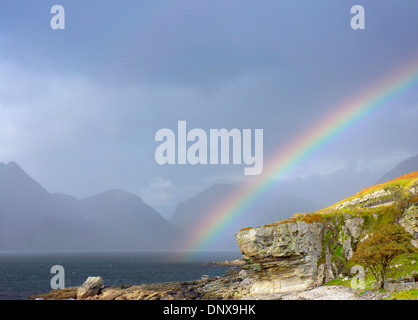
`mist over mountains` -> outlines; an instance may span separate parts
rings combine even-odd
[[[217,210],[222,203],[238,192],[242,192],[243,186],[228,184],[217,184],[178,204],[172,215],[168,220],[136,195],[120,189],[110,190],[82,199],[77,199],[70,195],[49,192],[39,183],[32,178],[16,162],[0,163],[0,251],[101,250],[115,251],[122,250],[184,250],[181,246],[195,230],[199,230],[202,224],[212,219],[211,214]],[[348,171],[338,173],[325,179],[317,178],[291,182],[286,185],[287,196],[282,193],[267,193],[255,204],[219,233],[217,237],[207,249],[216,250],[237,250],[234,234],[244,227],[261,225],[288,218],[296,212],[311,212],[326,206],[329,199],[348,196],[349,188],[338,188],[343,182],[340,177],[351,175]],[[392,170],[382,175],[379,181],[385,181],[407,172],[418,170],[418,155],[402,162]],[[351,173],[352,179],[358,183],[352,186],[357,192],[360,187],[373,184],[377,178],[363,175],[362,179]],[[322,192],[323,197],[318,196]]]
[[[51,194],[13,162],[6,164],[0,164],[0,250],[163,250],[174,249],[173,239],[177,237],[178,231],[156,211],[145,203],[137,196],[122,190],[112,190],[80,200],[68,195],[58,194]]]

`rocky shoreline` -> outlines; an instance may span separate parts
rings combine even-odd
[[[283,293],[270,293],[264,294],[250,293],[249,289],[249,285],[237,270],[228,270],[226,274],[222,276],[203,280],[134,285],[118,285],[104,286],[99,290],[81,297],[79,291],[88,292],[80,287],[71,287],[63,289],[51,290],[51,292],[46,294],[38,294],[29,296],[29,299],[48,300],[162,300],[379,300],[390,297],[390,293],[384,293],[369,290],[362,292],[344,286],[328,285],[318,287],[308,290]]]

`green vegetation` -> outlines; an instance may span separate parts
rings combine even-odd
[[[393,264],[394,266],[398,265],[399,267],[398,268],[394,267],[391,268],[388,275],[392,278],[399,278],[408,276],[415,272],[418,274],[418,253],[407,253],[409,254],[404,254],[399,256],[394,260]]]
[[[399,256],[394,259],[392,265],[388,271],[387,276],[395,279],[409,276],[410,275],[415,272],[418,277],[418,253],[407,253]],[[370,287],[366,287],[366,289],[372,289],[375,279],[373,275],[370,270],[366,269],[366,276],[365,281],[370,283]],[[338,278],[339,279],[330,280],[326,285],[344,285],[350,287],[350,281],[344,281]],[[349,276],[350,280],[352,275],[348,271]],[[351,263],[347,265],[351,266],[355,264],[351,262]],[[398,265],[400,267],[394,267]]]
[[[391,293],[391,294],[390,298],[386,298],[385,300],[418,300],[418,289],[410,289],[412,290],[404,291],[399,291]]]

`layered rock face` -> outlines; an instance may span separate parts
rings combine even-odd
[[[250,293],[280,293],[311,289],[332,279],[344,271],[343,262],[351,258],[353,252],[352,245],[358,243],[364,219],[347,215],[345,219],[333,221],[333,219],[310,222],[300,221],[287,222],[273,225],[242,230],[236,236],[237,242],[244,256],[246,263],[242,269],[251,280]]]

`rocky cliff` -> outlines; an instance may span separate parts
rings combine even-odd
[[[250,293],[256,294],[279,293],[311,289],[339,276],[350,274],[348,264],[358,243],[366,238],[377,228],[383,224],[390,223],[397,223],[414,236],[413,245],[418,246],[418,171],[366,189],[329,207],[313,213],[297,214],[286,220],[259,227],[253,227],[245,228],[236,234],[237,243],[244,256],[245,264],[242,268],[241,274],[246,277]]]

